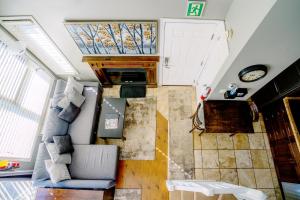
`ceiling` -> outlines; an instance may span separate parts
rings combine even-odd
[[[50,0],[52,1],[44,0],[0,0],[0,16],[30,15],[33,16],[70,61],[73,65],[80,73],[81,79],[90,80],[96,79],[92,71],[87,64],[81,62],[82,57],[81,53],[65,28],[63,22],[66,20],[114,20],[118,19],[125,20],[135,20],[152,19],[156,20],[160,18],[185,18],[186,0],[150,0],[108,0]],[[228,10],[233,0],[207,0],[207,4],[202,19],[215,19],[224,20]]]

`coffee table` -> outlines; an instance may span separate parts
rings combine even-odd
[[[111,98],[105,97],[103,100],[101,110],[97,133],[98,137],[105,139],[120,139],[124,140],[126,139],[123,135],[124,122],[125,116],[126,105],[130,106],[129,105],[126,99],[127,98]]]
[[[97,200],[114,199],[107,197],[107,196],[104,191],[90,190],[64,189],[44,188],[38,188],[35,200],[56,200],[60,199],[67,200],[89,200],[94,199],[92,200]]]

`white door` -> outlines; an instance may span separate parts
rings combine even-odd
[[[217,32],[214,35],[214,39],[213,39],[210,51],[206,58],[204,59],[204,63],[203,68],[200,72],[198,78],[197,76],[196,83],[197,98],[199,101],[199,97],[202,90],[207,86],[212,86],[218,73],[221,69],[225,61],[229,54],[226,35],[225,34],[225,28],[224,24],[221,24],[218,28]]]
[[[204,61],[209,51],[212,39],[217,27],[217,24],[213,22],[211,23],[207,22],[205,23],[198,22],[192,23],[187,22],[185,23],[182,22],[178,23],[168,22],[165,24],[163,45],[162,52],[163,56],[162,61],[162,81],[163,85],[193,85],[199,73],[204,65]]]

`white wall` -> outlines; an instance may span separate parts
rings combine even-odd
[[[85,63],[81,63],[82,54],[72,39],[64,26],[63,22],[66,20],[121,20],[135,20],[152,19],[156,20],[160,18],[185,18],[186,0],[13,0],[0,0],[0,16],[19,15],[32,15],[48,34],[71,62],[78,70],[80,72],[83,79],[96,79],[96,78],[89,66]],[[204,19],[224,19],[232,0],[209,0],[203,16]]]
[[[255,1],[245,1],[242,6],[240,1],[234,1],[226,18],[226,23],[234,29],[234,38],[229,42],[230,50],[230,55],[223,67],[223,71],[218,74],[219,81],[216,81],[214,85],[214,91],[208,99],[223,99],[223,93],[218,93],[222,89],[226,89],[229,83],[237,83],[241,87],[249,88],[248,95],[239,99],[246,100],[263,86],[300,57],[300,26],[299,24],[300,14],[299,10],[300,6],[300,0],[272,0],[257,0]],[[244,83],[239,81],[238,74],[241,69],[254,64],[265,64],[270,68],[267,76],[261,80],[251,83]],[[256,2],[259,8],[265,7],[263,9],[259,9],[261,14],[253,14],[249,8]],[[254,32],[252,36],[247,31]]]

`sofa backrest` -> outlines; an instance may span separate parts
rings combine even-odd
[[[81,82],[84,86],[83,94],[86,98],[85,101],[81,107],[81,111],[77,118],[70,124],[67,125],[67,129],[64,121],[60,119],[54,113],[58,114],[56,109],[58,103],[64,96],[64,92],[67,82],[61,79],[57,79],[55,87],[51,101],[50,107],[47,113],[48,113],[44,123],[44,126],[42,131],[43,137],[42,141],[53,142],[49,139],[54,135],[63,135],[67,133],[71,135],[72,140],[73,144],[90,144],[94,142],[96,131],[97,126],[96,125],[98,120],[102,94],[102,88],[98,82]],[[60,134],[56,127],[64,127]]]

